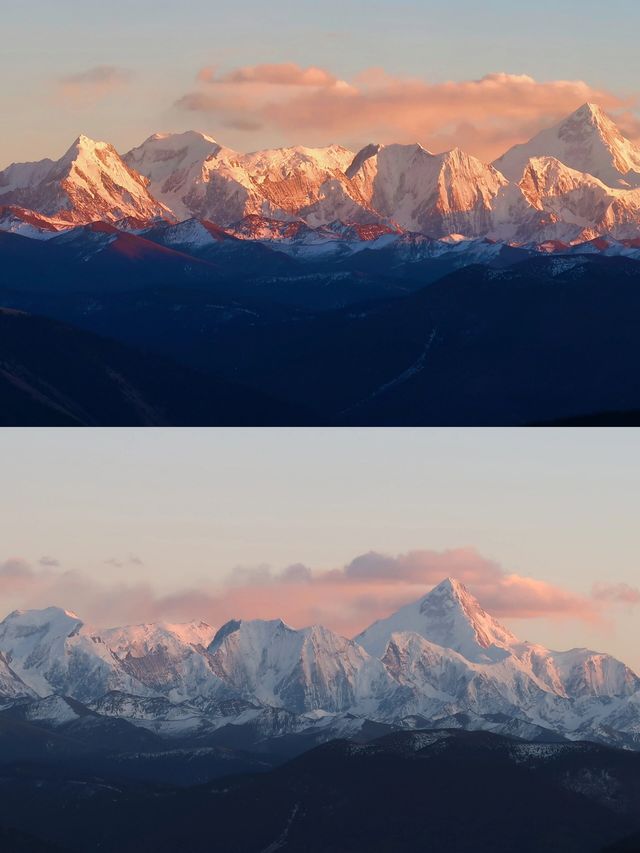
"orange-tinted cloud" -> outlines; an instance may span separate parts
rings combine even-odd
[[[595,585],[592,591],[593,597],[599,601],[610,602],[622,604],[635,605],[640,604],[640,589],[631,586],[625,583],[609,584],[600,583]]]
[[[204,619],[217,626],[233,618],[282,618],[296,627],[318,622],[350,636],[401,606],[415,600],[448,575],[463,581],[491,614],[501,618],[569,618],[592,623],[598,621],[610,607],[620,603],[640,604],[640,591],[624,585],[596,587],[591,595],[582,595],[547,582],[507,572],[500,564],[485,557],[472,547],[442,551],[422,550],[394,556],[371,552],[358,556],[343,568],[315,572],[300,562],[276,573],[267,566],[235,569],[222,584],[204,584],[161,595],[148,583],[119,583],[91,580],[87,575],[51,568],[34,568],[22,559],[11,559],[0,565],[0,596],[8,607],[44,607],[52,604],[74,610],[91,624],[102,626],[146,621]]]
[[[261,64],[253,66],[244,66],[217,77],[214,67],[203,68],[198,75],[198,79],[203,82],[218,84],[242,84],[253,83],[284,86],[323,87],[332,86],[338,82],[337,78],[329,72],[319,67],[311,66],[304,68],[294,63],[282,63],[278,64]]]
[[[60,92],[65,99],[82,104],[94,102],[129,84],[133,78],[133,73],[127,69],[106,65],[100,65],[81,72],[66,75],[60,78],[59,83]]]
[[[433,83],[421,79],[393,76],[380,69],[368,69],[347,82],[339,80],[327,70],[316,68],[303,69],[290,63],[279,65],[243,67],[219,77],[205,68],[199,79],[207,85],[182,97],[177,104],[180,109],[210,113],[222,124],[241,128],[240,120],[250,112],[253,125],[281,133],[292,144],[326,144],[337,141],[368,142],[421,142],[431,150],[439,151],[458,146],[487,161],[494,159],[515,143],[525,140],[543,128],[562,118],[586,101],[596,102],[607,110],[619,111],[622,125],[635,135],[640,131],[629,102],[606,90],[595,88],[583,81],[537,81],[529,76],[501,73],[489,74],[479,80]]]

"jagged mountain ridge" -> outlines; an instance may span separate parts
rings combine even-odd
[[[33,236],[34,223],[45,231],[101,219],[113,222],[125,219],[144,228],[159,218],[209,220],[225,228],[251,216],[286,221],[302,220],[314,229],[338,221],[348,225],[388,227],[423,233],[438,239],[455,233],[469,238],[482,237],[518,244],[556,240],[575,242],[603,235],[626,239],[640,234],[640,147],[624,138],[614,123],[594,104],[585,104],[560,124],[513,148],[490,166],[457,149],[435,155],[420,145],[368,145],[358,153],[336,145],[318,149],[299,147],[268,150],[245,154],[227,148],[203,133],[156,134],[121,158],[110,145],[81,136],[61,160],[12,165],[0,173],[0,227]]]
[[[188,731],[211,732],[222,726],[250,727],[270,737],[290,731],[323,730],[325,735],[353,728],[352,720],[372,720],[389,725],[412,726],[463,715],[476,727],[495,727],[494,716],[504,719],[503,725],[517,725],[575,739],[581,737],[640,746],[640,677],[611,656],[582,649],[558,652],[520,641],[486,612],[462,584],[447,578],[419,601],[374,624],[352,641],[320,626],[296,630],[279,620],[230,621],[216,631],[206,624],[134,626],[97,632],[84,625],[76,615],[56,608],[12,613],[0,625],[0,653],[10,680],[10,690],[1,697],[4,705],[40,697],[67,696],[86,704],[92,711],[172,736]],[[24,686],[20,695],[13,676]]]
[[[531,158],[545,156],[554,157],[573,170],[592,175],[613,188],[640,188],[640,147],[625,138],[615,124],[597,104],[586,103],[560,123],[542,131],[527,142],[514,146],[492,164],[509,180],[517,180],[522,176],[525,166]]]
[[[49,217],[55,223],[79,224],[94,221],[115,221],[128,217],[148,221],[158,217],[171,217],[170,211],[152,197],[148,189],[149,181],[126,165],[113,146],[104,142],[96,142],[81,134],[59,161],[44,160],[38,163],[14,164],[0,173],[0,201],[3,205],[20,207]]]
[[[125,162],[148,179],[153,193],[181,219],[194,217],[213,221],[221,225],[229,225],[249,215],[277,216],[281,218],[302,217],[315,224],[325,221],[330,205],[335,213],[331,218],[357,219],[365,201],[359,197],[344,174],[354,157],[353,153],[339,146],[316,149],[298,147],[261,151],[250,154],[243,154],[224,147],[205,134],[189,132],[181,134],[156,134],[125,155]]]

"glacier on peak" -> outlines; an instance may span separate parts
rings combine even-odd
[[[45,160],[38,163],[12,165],[0,173],[0,204],[20,207],[73,224],[90,222],[95,220],[114,221],[130,216],[145,219],[172,216],[167,209],[152,197],[148,189],[148,180],[128,167],[111,144],[95,141],[81,134],[58,161]]]
[[[158,219],[205,220],[225,229],[252,216],[285,222],[301,221],[313,228],[322,228],[337,220],[351,227],[387,227],[425,234],[436,240],[458,233],[467,238],[483,237],[517,245],[555,242],[576,243],[603,235],[632,240],[640,232],[640,147],[626,138],[602,109],[587,103],[558,124],[513,147],[490,165],[457,148],[434,154],[420,144],[370,143],[356,153],[335,143],[322,148],[295,146],[242,153],[226,147],[205,132],[156,133],[121,158],[112,146],[81,135],[59,161],[13,164],[0,173],[0,205],[14,210],[0,219],[0,228],[44,239],[52,229],[99,220],[146,223]],[[50,221],[29,222],[35,215]]]
[[[601,108],[594,104],[586,103],[569,116],[554,126],[542,131],[527,142],[516,145],[495,161],[493,165],[511,181],[517,181],[522,176],[525,165],[533,157],[549,156],[555,158],[571,169],[594,176],[610,187],[620,189],[631,189],[640,187],[640,147],[624,137],[616,125]]]
[[[516,637],[483,610],[475,597],[458,580],[447,578],[435,587],[420,600],[407,605],[385,619],[378,620],[354,639],[370,653],[381,657],[392,634],[409,632],[418,634],[433,643],[460,653],[469,660],[477,662],[499,660],[504,658],[513,644],[517,643]]]
[[[484,610],[469,590],[455,578],[447,578],[418,600],[370,626],[353,640],[318,625],[297,629],[280,620],[231,620],[216,630],[205,622],[143,624],[97,631],[87,628],[75,614],[55,607],[39,611],[15,611],[0,623],[0,699],[3,704],[37,702],[30,712],[34,719],[70,720],[78,708],[58,703],[55,696],[85,703],[95,713],[123,719],[169,737],[201,733],[223,725],[249,726],[263,737],[321,727],[328,738],[332,732],[357,731],[363,719],[405,727],[439,721],[503,731],[526,731],[576,739],[587,737],[618,743],[630,742],[640,734],[640,678],[612,656],[580,648],[559,653],[519,639]]]

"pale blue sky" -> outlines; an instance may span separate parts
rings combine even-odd
[[[510,0],[463,0],[447,5],[437,0],[338,0],[283,2],[214,3],[209,0],[112,0],[107,4],[96,0],[32,0],[28,3],[7,4],[2,13],[3,46],[0,55],[2,133],[0,137],[0,167],[11,161],[59,155],[80,132],[113,141],[123,151],[159,129],[178,130],[195,126],[221,136],[220,128],[211,125],[207,116],[181,115],[171,108],[175,100],[191,88],[198,68],[213,64],[224,70],[246,64],[290,62],[319,65],[346,79],[367,67],[380,66],[393,75],[412,75],[431,81],[476,79],[491,72],[528,74],[539,80],[578,79],[623,95],[637,91],[640,68],[637,34],[640,28],[640,6],[627,0],[611,0],[605,5],[594,0],[539,0],[535,3],[515,3]],[[103,65],[123,67],[135,73],[132,85],[93,106],[62,103],[55,93],[58,78]],[[259,143],[261,139],[226,131],[228,144]]]
[[[512,572],[559,585],[579,594],[589,594],[594,582],[640,584],[638,510],[640,499],[640,431],[582,430],[219,430],[106,430],[54,431],[2,430],[0,441],[3,474],[0,495],[0,560],[19,556],[34,565],[45,554],[87,578],[129,583],[146,580],[165,593],[206,580],[217,582],[236,566],[253,567],[267,563],[277,570],[300,561],[315,570],[338,568],[371,549],[395,555],[413,549],[443,549],[471,545]],[[557,646],[586,644],[614,651],[640,668],[638,610],[612,609],[610,624],[600,626],[544,620],[512,621],[521,635]],[[104,563],[111,558],[127,564],[120,568]],[[143,566],[128,561],[131,554],[143,560]]]

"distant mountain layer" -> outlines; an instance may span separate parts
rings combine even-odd
[[[230,621],[217,630],[203,623],[143,625],[99,631],[89,629],[76,614],[53,607],[39,611],[16,611],[0,623],[0,685],[10,718],[68,735],[92,722],[98,735],[109,721],[118,720],[127,736],[204,739],[235,731],[245,745],[287,737],[317,740],[360,735],[369,723],[401,729],[440,725],[493,731],[538,740],[588,739],[640,749],[640,678],[625,665],[608,655],[584,649],[556,652],[518,639],[483,610],[475,598],[457,580],[447,579],[422,598],[349,640],[319,625],[297,630],[278,620]]]
[[[4,227],[55,232],[76,224],[124,221],[144,227],[158,220],[207,219],[227,228],[251,215],[285,221],[301,220],[313,228],[338,222],[365,227],[377,225],[427,234],[436,238],[455,234],[521,244],[551,240],[584,241],[605,234],[621,239],[638,237],[640,226],[640,147],[624,137],[611,119],[595,104],[585,104],[562,122],[510,150],[489,166],[459,149],[435,154],[418,145],[370,145],[356,153],[337,145],[317,149],[298,146],[244,154],[231,150],[203,133],[157,134],[121,157],[111,145],[80,136],[59,161],[13,164],[0,173],[0,204],[5,207]]]
[[[65,426],[140,426],[241,424],[307,422],[303,410],[281,403],[262,394],[224,380],[217,380],[166,360],[45,318],[0,308],[0,425]],[[2,690],[2,660],[0,655],[0,694]]]
[[[62,345],[60,329],[42,319],[4,319],[8,329],[23,324],[24,334],[5,337],[0,347],[7,361],[22,362],[31,375],[50,383],[56,363],[63,370],[58,379],[89,412],[95,403],[86,371],[104,361],[110,348],[119,353],[149,391],[154,408],[166,396],[161,422],[178,424],[511,425],[570,423],[629,423],[640,404],[635,365],[640,357],[635,317],[640,305],[640,250],[619,242],[601,240],[557,251],[517,248],[480,240],[449,242],[391,233],[364,244],[320,236],[321,255],[290,254],[264,243],[214,235],[196,221],[156,229],[148,237],[86,225],[45,242],[0,232],[0,255],[4,275],[0,290],[0,305],[83,329],[91,335],[65,333],[85,356],[71,361]],[[51,406],[35,415],[34,398],[4,382],[2,416],[10,424],[61,423]],[[123,422],[122,400],[111,392],[86,423]],[[124,410],[127,423],[145,422],[127,403]],[[198,388],[199,402],[184,399],[188,388]],[[184,403],[169,405],[174,392]],[[48,330],[39,341],[39,326]],[[48,364],[47,346],[54,347]]]
[[[12,612],[0,624],[0,837],[20,850],[137,851],[211,850],[211,842],[229,853],[263,853],[267,850],[365,853],[395,849],[449,851],[600,853],[609,845],[630,844],[640,831],[640,677],[613,656],[581,648],[559,652],[520,639],[494,619],[459,581],[449,577],[419,599],[348,640],[319,625],[296,630],[280,620],[231,620],[217,628],[203,622],[142,624],[97,631],[72,612],[55,607]]]
[[[602,853],[606,850],[635,851],[640,827],[640,755],[589,744],[533,744],[482,732],[471,733],[444,729],[428,731],[400,732],[357,743],[340,740],[318,747],[269,772],[235,775],[183,789],[169,782],[128,780],[99,764],[94,771],[71,764],[51,768],[38,763],[3,769],[0,779],[0,821],[16,828],[0,833],[7,850],[82,853],[98,849],[110,853],[173,853],[176,849],[204,853],[215,847],[228,853],[263,853],[269,851],[324,853],[385,853],[392,850],[473,853]],[[183,766],[198,759],[183,755]]]
[[[66,356],[52,325],[39,342],[36,327],[45,320],[23,319],[24,336],[8,336],[1,345],[7,366],[0,390],[0,417],[12,424],[85,423],[415,425],[627,424],[636,422],[640,396],[635,369],[640,353],[635,326],[640,278],[640,151],[597,106],[589,104],[488,166],[459,150],[434,154],[417,145],[368,145],[358,153],[336,146],[320,149],[299,147],[240,154],[199,133],[157,134],[123,157],[108,145],[80,137],[60,160],[10,166],[0,173],[0,306],[51,319],[91,334],[73,337],[78,359]],[[103,365],[117,349],[124,383],[119,385]],[[73,405],[62,412],[55,395]]]

